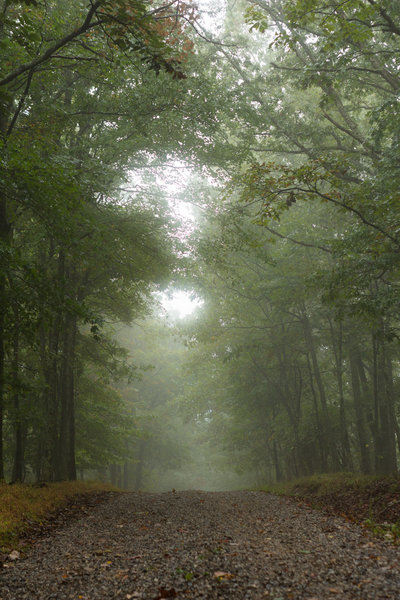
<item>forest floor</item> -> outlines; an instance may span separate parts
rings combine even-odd
[[[28,536],[48,526],[66,510],[72,511],[73,507],[83,502],[91,501],[92,494],[98,495],[105,491],[112,491],[117,489],[107,483],[82,481],[32,484],[7,484],[3,480],[0,484],[0,568],[2,563],[1,555],[21,544],[25,544]]]
[[[207,598],[297,600],[399,599],[400,585],[400,553],[397,545],[376,537],[348,519],[313,508],[292,498],[251,491],[229,492],[191,492],[173,493],[109,493],[95,494],[76,502],[58,513],[31,541],[30,548],[19,556],[5,557],[0,574],[0,600],[46,599],[103,600],[109,598],[159,600],[166,598],[194,599]]]
[[[279,494],[293,497],[313,507],[322,509],[331,514],[336,514],[368,528],[376,535],[383,537],[395,543],[400,543],[400,478],[395,476],[380,477],[374,476],[356,475],[352,473],[338,473],[334,474],[317,475],[300,479],[286,484],[272,486],[267,490]]]

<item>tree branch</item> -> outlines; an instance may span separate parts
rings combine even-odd
[[[32,80],[34,71],[32,68],[29,72],[24,91],[21,96],[16,110],[15,111],[12,119],[6,133],[6,137],[10,136],[19,116],[24,104],[26,98],[29,92],[30,87]]]
[[[294,239],[284,235],[275,230],[270,227],[263,225],[263,228],[279,238],[287,240],[295,244],[306,247],[315,249],[319,249],[327,253],[331,254],[331,251],[326,247],[315,244],[313,244]]]
[[[21,65],[0,81],[0,86],[3,86],[11,82],[27,71],[34,71],[35,68],[53,57],[56,51],[67,45],[73,40],[78,37],[83,33],[99,25],[101,21],[96,21],[95,23],[91,23],[92,19],[101,3],[101,0],[97,0],[90,8],[84,22],[81,26],[59,40],[49,48],[39,57],[28,63]]]
[[[394,22],[390,16],[383,7],[379,6],[377,6],[376,0],[367,0],[370,4],[376,8],[384,20],[385,20],[389,27],[389,31],[397,35],[400,35],[400,29]]]
[[[316,189],[307,189],[296,186],[290,189],[296,190],[301,192],[314,194],[336,205],[341,207],[355,215],[360,219],[362,223],[378,231],[383,234],[386,238],[390,240],[398,247],[400,246],[400,243],[398,239],[390,234],[378,225],[370,221],[357,209],[353,207],[342,201],[336,199],[328,195],[323,193]],[[287,189],[281,190],[278,193],[285,191],[287,194]]]

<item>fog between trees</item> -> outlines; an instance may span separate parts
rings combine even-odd
[[[318,0],[231,2],[210,8],[177,2],[165,5],[130,0],[64,3],[58,0],[13,2],[0,1],[0,250],[0,480],[25,481],[103,477],[130,489],[226,488],[243,487],[315,473],[343,471],[384,474],[397,472],[400,447],[399,414],[399,251],[400,247],[399,144],[399,73],[400,5],[392,0]],[[157,301],[161,290],[185,290],[202,301],[193,314],[181,319],[163,315]],[[192,219],[182,218],[184,202],[190,207]]]

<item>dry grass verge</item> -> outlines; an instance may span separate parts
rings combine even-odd
[[[17,544],[20,537],[24,535],[35,527],[42,525],[43,521],[77,497],[84,497],[109,491],[117,491],[112,486],[98,482],[80,482],[71,482],[49,483],[38,485],[19,484],[9,485],[0,482],[0,552],[7,552]]]
[[[296,497],[302,501],[354,521],[367,527],[376,533],[396,542],[400,541],[400,478],[396,476],[379,477],[360,475],[349,473],[317,475],[282,484],[269,486],[265,491]]]

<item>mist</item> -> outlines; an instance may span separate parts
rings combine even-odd
[[[100,479],[130,490],[227,489],[252,488],[319,473],[350,472],[378,475],[397,474],[400,454],[400,339],[399,106],[399,3],[334,3],[328,13],[324,2],[229,2],[154,5],[139,1],[137,12],[129,2],[46,2],[26,2],[3,2],[0,36],[3,52],[0,83],[0,482],[30,482]]]

